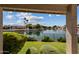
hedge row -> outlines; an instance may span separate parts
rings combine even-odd
[[[4,53],[13,53],[11,54],[15,53],[14,54],[18,52],[23,46],[27,39],[27,36],[17,33],[13,32],[3,32],[3,39],[4,39],[3,43],[3,47]]]
[[[47,36],[44,36],[44,39],[42,39],[42,42],[53,42],[55,41]]]

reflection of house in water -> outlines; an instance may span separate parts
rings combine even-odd
[[[59,26],[58,25],[57,30],[64,30],[64,26]]]

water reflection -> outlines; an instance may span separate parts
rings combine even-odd
[[[65,38],[65,31],[59,30],[55,31],[57,30],[46,30],[42,31],[38,30],[34,31],[30,30],[32,31],[25,31],[24,34],[26,34],[30,36],[30,37],[34,37],[35,39],[40,40],[44,38],[44,36],[47,36],[51,38],[56,40],[61,37],[64,38]]]

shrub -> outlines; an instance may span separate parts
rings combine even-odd
[[[79,42],[79,37],[77,38],[78,40],[78,44]]]
[[[38,51],[36,47],[30,46],[32,47],[30,47],[27,49],[26,54],[38,54]]]
[[[61,37],[57,40],[60,42],[66,42],[66,39]]]
[[[28,48],[26,52],[26,54],[31,54],[31,50]]]
[[[28,37],[27,41],[38,41],[36,39],[32,37]]]
[[[46,42],[52,42],[55,41],[51,39],[47,36],[44,36],[44,39],[41,41]]]
[[[24,44],[27,39],[27,37],[28,36],[24,35],[14,32],[3,32],[3,40],[4,38],[3,45],[4,54],[6,50],[7,51],[10,53],[16,53],[22,48]]]

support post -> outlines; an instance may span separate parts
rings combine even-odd
[[[3,11],[1,7],[0,10],[0,54],[4,53],[3,52],[3,32],[2,34],[3,30],[2,32],[3,28]]]
[[[77,25],[77,5],[73,4],[74,5],[69,5],[67,9],[66,20],[66,38],[67,42],[66,40],[67,44],[67,49],[66,50],[68,51],[65,51],[69,54],[77,54],[78,50],[77,52],[77,43],[78,45],[77,40],[77,29],[76,31]]]

